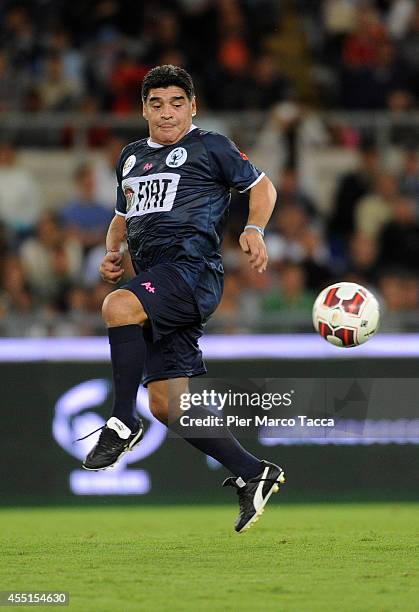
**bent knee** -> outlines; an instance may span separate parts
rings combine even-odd
[[[150,393],[149,404],[150,410],[154,417],[161,422],[167,425],[168,421],[168,403],[167,399],[159,394]]]
[[[135,295],[130,291],[123,289],[119,289],[107,295],[103,303],[102,310],[102,315],[108,327],[112,327],[124,325],[135,324],[141,325],[146,321],[147,316],[141,303]]]

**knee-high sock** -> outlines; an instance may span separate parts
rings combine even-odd
[[[141,381],[144,366],[145,354],[145,344],[142,329],[139,325],[125,325],[108,329],[113,374],[114,392],[113,408],[112,415],[119,419],[132,430],[136,429],[138,422],[136,407],[137,392]]]
[[[260,459],[248,452],[233,435],[226,426],[209,426],[204,428],[194,425],[182,426],[179,418],[172,423],[169,423],[168,427],[197,449],[217,460],[237,477],[241,476],[245,481],[260,474],[263,470],[263,466]],[[186,413],[189,417],[202,419],[209,416],[213,416],[215,414],[200,406],[193,406]]]

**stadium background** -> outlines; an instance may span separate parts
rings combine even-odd
[[[135,2],[129,0],[3,0],[0,4],[0,368],[2,439],[0,589],[69,590],[72,609],[88,612],[169,610],[265,610],[293,612],[417,610],[418,459],[419,270],[419,5],[413,0],[182,0]],[[148,68],[160,63],[180,64],[190,71],[196,84],[198,100],[197,125],[229,135],[278,187],[278,206],[265,234],[271,262],[267,275],[253,274],[236,244],[247,210],[246,196],[234,194],[224,248],[226,280],[224,297],[202,340],[210,373],[192,384],[262,391],[274,384],[308,398],[317,384],[327,401],[312,401],[314,413],[338,418],[337,430],[264,438],[260,431],[244,435],[246,446],[284,466],[288,481],[259,524],[243,538],[233,532],[236,498],[220,487],[224,469],[172,437],[148,414],[142,390],[137,402],[146,424],[145,440],[116,470],[95,474],[80,469],[81,459],[94,438],[73,445],[73,440],[102,424],[111,407],[109,350],[99,308],[110,288],[97,274],[115,194],[114,164],[124,143],[146,136],[146,125],[139,114],[140,82]],[[318,290],[337,280],[354,280],[371,288],[381,302],[382,320],[380,333],[363,347],[340,351],[312,333],[311,307]]]
[[[230,220],[224,244],[226,279],[223,301],[206,329],[216,346],[208,361],[210,375],[238,377],[399,378],[416,376],[419,354],[416,333],[419,329],[419,106],[419,8],[410,0],[359,2],[352,0],[296,1],[208,0],[135,3],[106,1],[89,3],[57,1],[3,2],[0,8],[0,338],[2,404],[19,436],[2,445],[2,453],[14,467],[4,480],[3,503],[75,502],[69,474],[79,466],[79,458],[59,442],[53,424],[62,395],[88,381],[109,380],[105,331],[100,315],[101,302],[112,287],[100,281],[98,266],[103,253],[106,228],[113,213],[115,187],[114,165],[123,144],[147,135],[146,125],[139,114],[140,81],[149,67],[163,62],[187,67],[195,80],[199,107],[197,125],[220,131],[233,138],[254,163],[266,171],[278,188],[278,205],[265,235],[271,262],[267,275],[253,274],[236,242],[246,217],[246,195],[233,194]],[[269,449],[269,457],[293,464],[294,479],[283,502],[314,498],[361,499],[408,499],[417,495],[417,439],[406,434],[381,444],[278,446]],[[336,348],[316,346],[324,341],[312,338],[311,307],[318,290],[339,279],[364,283],[378,296],[382,309],[381,334],[366,347],[343,357]],[[189,501],[211,498],[221,477],[214,465],[194,462],[193,449],[176,449]],[[135,467],[145,465],[153,476],[153,488],[141,500],[175,501],[178,496],[165,480],[167,462],[174,460],[171,442],[164,442],[164,447]],[[90,405],[97,419],[106,415],[110,401],[105,397]],[[235,357],[223,352],[226,346],[244,346]],[[347,488],[352,469],[365,475]],[[404,416],[395,404],[390,420]],[[417,429],[418,413],[411,413],[409,423]],[[262,351],[265,338],[277,349]],[[98,353],[89,349],[103,336]],[[118,493],[118,501],[139,499]],[[307,458],[316,469],[307,476]],[[100,492],[112,492],[112,483]]]

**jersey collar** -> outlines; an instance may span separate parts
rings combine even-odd
[[[152,148],[162,148],[165,146],[173,146],[171,145],[163,145],[152,140],[150,136],[147,140],[147,145]],[[188,134],[193,130],[197,128],[197,126],[193,124],[192,124],[190,128],[187,133]],[[183,138],[187,135],[185,133],[185,135]],[[178,143],[173,143],[176,144]]]

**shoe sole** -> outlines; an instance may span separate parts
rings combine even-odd
[[[82,468],[88,471],[102,471],[113,468],[127,452],[132,451],[134,446],[140,441],[143,436],[144,430],[142,427],[137,434],[133,439],[125,450],[119,455],[115,462],[109,465],[104,467],[92,468],[87,467],[82,463]]]
[[[285,483],[285,476],[284,471],[281,471],[276,480],[276,482],[271,488],[267,494],[260,509],[256,512],[253,516],[237,533],[242,533],[250,529],[259,519],[263,513],[267,502],[268,502],[272,494],[278,493],[280,489],[280,485]]]

